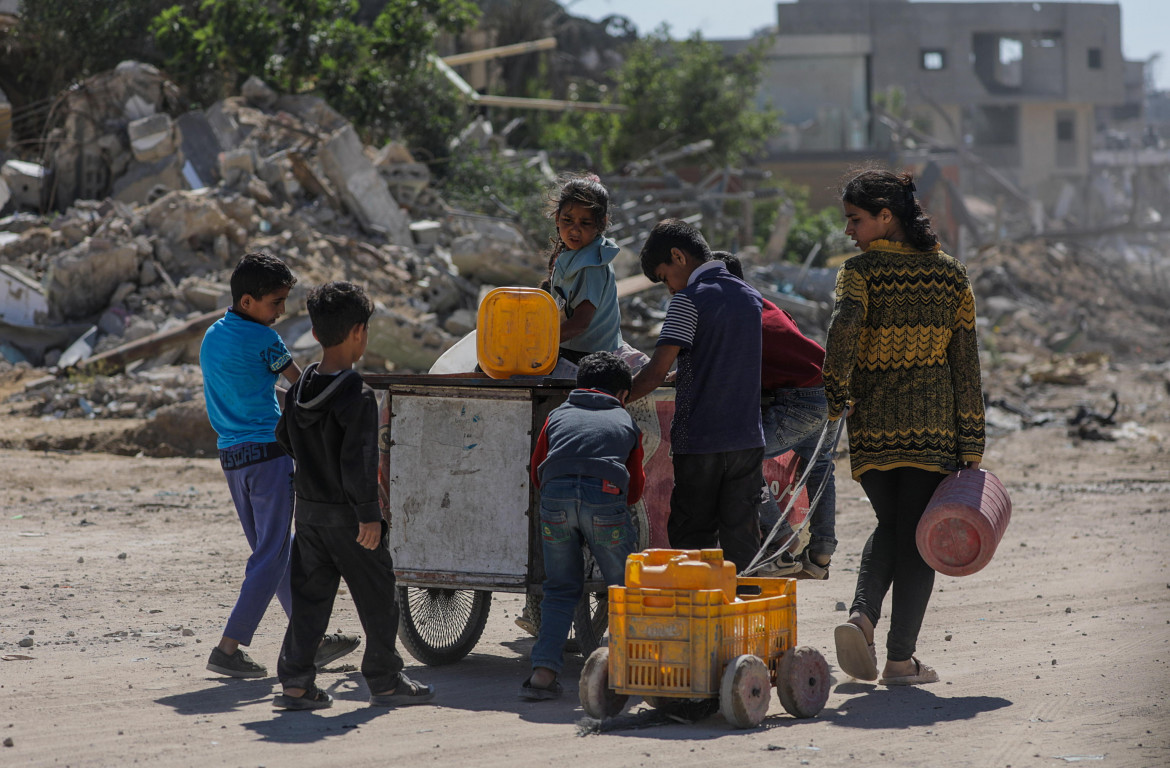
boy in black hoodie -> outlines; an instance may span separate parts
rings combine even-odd
[[[333,697],[315,686],[314,653],[328,622],[341,577],[345,579],[367,638],[361,669],[371,694],[371,706],[398,706],[428,702],[434,697],[434,687],[415,682],[402,673],[403,661],[395,646],[399,617],[394,570],[386,539],[388,529],[381,513],[377,489],[377,403],[373,392],[351,366],[365,354],[372,303],[361,288],[347,282],[332,282],[311,291],[307,301],[314,336],[324,348],[321,362],[311,364],[286,394],[284,411],[276,428],[276,440],[298,462],[294,476],[296,533],[291,558],[292,613],[279,658],[278,675],[284,691],[273,699],[277,708],[303,710],[331,707]]]

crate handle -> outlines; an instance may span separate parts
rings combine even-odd
[[[669,608],[674,607],[675,602],[673,597],[662,595],[643,595],[643,603],[646,607]]]

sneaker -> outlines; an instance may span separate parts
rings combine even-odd
[[[786,550],[764,564],[754,574],[761,577],[784,577],[794,575],[803,571],[803,562],[794,558]]]
[[[359,636],[350,634],[332,633],[323,636],[323,644],[319,646],[314,659],[316,667],[321,668],[355,650],[360,644],[361,640]]]
[[[211,652],[206,669],[226,676],[238,678],[260,678],[267,677],[268,673],[266,667],[253,661],[242,648],[238,648],[234,654],[228,655],[216,646]]]

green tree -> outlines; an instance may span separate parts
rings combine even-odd
[[[628,107],[624,113],[573,113],[545,129],[545,139],[565,149],[576,148],[600,156],[606,167],[616,168],[643,157],[655,150],[671,149],[708,138],[714,143],[705,160],[713,165],[734,164],[759,151],[767,137],[778,129],[778,114],[770,108],[761,108],[755,103],[761,74],[764,41],[744,52],[727,58],[719,45],[705,41],[697,34],[686,40],[671,40],[665,27],[629,46],[624,63],[614,75],[614,87],[604,90],[595,85],[582,98],[598,95],[603,99]]]
[[[354,0],[205,0],[172,6],[157,17],[151,26],[170,73],[203,104],[235,92],[245,79],[254,74],[284,93],[316,92],[347,117],[374,143],[395,135],[433,154],[445,152],[446,139],[456,130],[464,112],[456,91],[426,61],[435,39],[442,31],[460,32],[475,22],[479,12],[469,0],[389,0],[368,27],[358,22],[359,4]]]

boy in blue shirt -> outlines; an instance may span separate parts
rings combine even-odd
[[[640,500],[645,481],[641,433],[632,416],[623,408],[632,383],[629,365],[609,352],[594,352],[580,360],[576,388],[569,395],[568,400],[551,412],[538,438],[531,462],[531,481],[540,491],[540,517],[545,574],[540,626],[531,656],[532,674],[521,686],[519,697],[529,700],[556,699],[563,690],[556,678],[563,667],[563,652],[575,608],[584,590],[584,566],[581,546],[587,543],[608,585],[623,584],[626,559],[637,544],[628,506]]]
[[[274,386],[280,375],[295,383],[301,372],[273,325],[284,312],[287,298],[296,279],[284,263],[265,252],[247,253],[231,275],[232,307],[206,331],[200,350],[206,407],[210,421],[217,434],[220,463],[252,554],[248,560],[243,584],[222,636],[207,663],[208,670],[234,678],[267,677],[267,669],[238,647],[249,645],[274,593],[287,614],[291,609],[289,570],[293,500],[293,461],[275,441],[275,429],[280,413]],[[353,635],[327,635],[319,646],[319,663],[326,664],[354,650],[361,641]]]
[[[666,285],[672,296],[652,358],[633,379],[631,401],[646,395],[662,384],[677,359],[675,412],[671,427],[674,479],[667,536],[673,548],[694,549],[722,546],[724,557],[741,569],[748,565],[761,545],[758,513],[764,444],[759,401],[762,356],[761,327],[762,299],[756,290],[730,274],[722,262],[715,260],[700,231],[680,219],[667,219],[656,224],[640,254],[642,270],[649,279]]]

